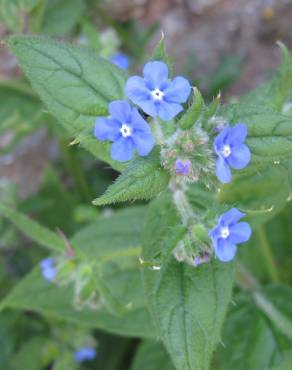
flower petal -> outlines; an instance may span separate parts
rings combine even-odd
[[[122,100],[116,100],[118,101],[114,101],[109,104],[109,111],[112,117],[116,119],[122,123],[129,123],[131,114],[131,108],[130,104],[126,101]]]
[[[209,235],[212,240],[213,244],[216,245],[218,240],[221,236],[220,234],[221,230],[221,226],[219,221],[219,224],[215,226],[212,230],[209,231]]]
[[[231,181],[231,177],[232,178],[230,169],[228,165],[224,159],[220,157],[219,156],[216,162],[216,175],[220,182],[221,181],[223,183],[228,183]]]
[[[151,99],[151,95],[150,91],[146,85],[145,80],[142,78],[138,76],[133,76],[128,79],[125,88],[125,92],[128,98],[132,100],[135,104],[140,105],[141,102],[147,101]]]
[[[167,102],[184,103],[187,99],[189,96],[191,91],[191,87],[187,79],[186,79],[182,77],[177,77],[172,80],[169,85],[164,91],[164,98]]]
[[[250,225],[246,222],[240,222],[230,227],[230,234],[229,238],[230,242],[236,244],[243,243],[249,240],[252,232]]]
[[[125,138],[121,136],[119,139],[112,144],[111,153],[112,160],[113,159],[122,162],[130,160],[133,157],[134,153],[134,144],[132,140],[133,139],[129,137]]]
[[[132,136],[133,141],[137,149],[139,155],[142,156],[147,156],[150,152],[154,146],[154,140],[151,133],[140,131]]]
[[[115,141],[118,137],[120,133],[120,125],[118,121],[114,119],[102,117],[97,117],[96,122],[94,129],[94,134],[97,139],[102,141],[106,140]]]
[[[229,134],[230,130],[230,125],[228,124],[216,137],[214,141],[214,150],[217,154],[221,156],[221,152],[225,143],[226,140]]]
[[[242,169],[247,166],[250,161],[251,158],[251,154],[250,150],[247,145],[243,144],[239,144],[231,148],[231,153],[229,157],[227,158],[227,162],[235,169]]]
[[[153,62],[149,62],[144,66],[143,73],[143,74],[146,80],[150,82],[151,86],[152,89],[159,88],[163,82],[164,83],[168,78],[168,68],[166,64],[162,62],[158,61],[151,61]]]
[[[136,104],[139,105],[142,110],[147,114],[152,117],[156,117],[158,114],[158,105],[153,102],[155,101],[151,100],[146,100],[144,101],[140,101],[140,102]]]
[[[248,130],[246,125],[244,124],[239,123],[232,127],[229,134],[229,139],[231,145],[232,143],[233,142],[244,142],[246,138]]]
[[[215,254],[220,261],[225,262],[231,261],[235,256],[237,250],[237,246],[236,245],[229,242],[228,240],[224,239],[220,239],[214,249],[215,250]]]
[[[220,225],[229,227],[229,226],[234,224],[238,222],[241,218],[245,216],[245,214],[241,212],[236,208],[232,208],[227,212],[221,215],[221,216],[219,219],[219,223]]]
[[[131,116],[131,126],[133,129],[134,133],[137,131],[141,131],[149,133],[151,133],[151,130],[149,125],[140,114],[136,108],[133,108]]]
[[[163,120],[166,121],[170,120],[175,117],[178,113],[182,111],[183,109],[181,105],[176,103],[171,103],[164,101],[159,101],[161,102],[157,103],[158,113],[159,117]]]

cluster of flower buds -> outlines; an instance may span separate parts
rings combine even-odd
[[[161,159],[163,167],[167,169],[178,182],[194,183],[200,180],[208,186],[214,177],[214,165],[213,152],[209,142],[209,137],[205,131],[198,126],[194,126],[192,129],[178,132],[174,134],[174,138],[168,141],[161,151]]]

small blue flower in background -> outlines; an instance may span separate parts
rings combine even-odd
[[[176,77],[171,82],[168,78],[168,68],[165,63],[158,61],[151,62],[148,62],[144,67],[143,72],[144,78],[137,76],[130,77],[127,82],[125,90],[128,97],[144,111],[144,112],[153,117],[159,116],[161,119],[166,121],[171,119],[184,109],[181,104],[187,101],[191,91],[191,87],[188,81],[182,77]]]
[[[108,140],[113,142],[111,150],[111,155],[112,159],[123,162],[129,160],[133,157],[135,148],[137,149],[139,156],[148,156],[154,145],[154,141],[150,127],[146,121],[142,117],[136,108],[132,108],[127,101],[114,101],[109,104],[110,117],[98,117],[95,124],[94,133],[97,139],[103,141]]]
[[[77,363],[81,363],[85,361],[91,361],[95,359],[96,357],[96,349],[91,347],[85,347],[75,351],[74,356],[74,358]]]
[[[250,150],[246,144],[244,144],[247,134],[247,126],[244,124],[236,124],[233,128],[228,124],[220,133],[215,139],[214,144],[214,149],[218,157],[216,164],[216,174],[219,180],[223,183],[229,183],[231,180],[231,174],[230,167],[237,169],[243,169],[250,162],[251,156]]]
[[[55,278],[56,274],[55,262],[54,261],[52,258],[46,258],[41,261],[40,264],[42,274],[45,279],[50,282]]]
[[[225,213],[220,217],[217,225],[209,232],[209,236],[211,237],[215,253],[218,259],[224,262],[227,262],[233,259],[236,253],[237,249],[237,244],[243,243],[249,240],[252,232],[249,224],[245,222],[237,222],[246,215],[238,210],[239,209],[233,208]]]
[[[130,60],[126,54],[122,53],[116,53],[110,58],[111,62],[120,68],[126,70],[128,69],[130,64]]]
[[[178,174],[183,175],[185,176],[189,174],[191,170],[191,164],[190,160],[186,160],[184,161],[180,159],[177,159],[175,163],[175,172]]]

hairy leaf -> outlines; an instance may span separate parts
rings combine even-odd
[[[159,271],[144,268],[143,272],[150,310],[157,326],[159,335],[178,370],[205,370],[209,369],[212,354],[220,338],[220,332],[229,302],[231,298],[233,277],[233,265],[216,262],[209,263],[196,268],[183,263],[178,263],[171,254]],[[157,200],[152,204],[146,220],[143,242],[143,257],[144,261],[152,260],[156,252],[166,245],[169,239],[170,231],[180,221],[168,197],[166,196]]]
[[[157,195],[161,192],[166,189],[169,181],[169,176],[161,166],[159,160],[158,154],[155,150],[152,154],[144,158],[141,157],[132,162],[122,174],[118,178],[114,184],[109,187],[104,195],[94,200],[92,204],[99,205],[111,204],[117,202],[122,202],[131,200],[146,199],[150,199]]]
[[[92,135],[96,116],[107,114],[107,107],[109,102],[124,98],[123,90],[125,81],[125,73],[109,62],[99,57],[95,51],[54,41],[48,38],[29,36],[12,36],[9,41],[9,46],[17,58],[24,72],[35,90],[40,96],[50,111],[73,138],[97,157],[109,163],[115,168],[119,169],[124,168],[121,164],[111,160],[108,149],[108,143],[101,143]]]
[[[174,370],[174,367],[171,361],[169,356],[161,344],[154,341],[147,340],[141,343],[135,355],[131,369],[132,370]]]
[[[24,233],[32,239],[38,243],[54,251],[61,252],[61,253],[65,251],[65,245],[63,239],[55,233],[36,222],[14,209],[1,203],[0,204],[0,216],[4,217],[8,219],[13,223]]]
[[[291,348],[291,343],[274,330],[273,326],[266,319],[262,313],[253,303],[248,295],[241,295],[235,298],[235,303],[227,317],[224,327],[222,341],[225,347],[219,347],[215,357],[220,369],[229,370],[237,369],[242,370],[273,369],[284,360],[287,349]],[[283,303],[287,299],[286,295],[282,295]],[[290,316],[291,314],[291,305],[287,305],[290,307]],[[278,297],[284,292],[279,292]]]
[[[108,284],[113,294],[126,303],[132,302],[133,298],[137,303],[137,298],[140,297],[137,306],[133,301],[133,309],[129,310],[128,314],[121,317],[109,314],[104,308],[97,310],[88,310],[90,309],[77,310],[72,306],[73,294],[72,289],[67,287],[60,288],[44,280],[40,272],[38,267],[18,283],[10,294],[1,302],[1,308],[11,308],[38,312],[43,315],[74,323],[84,327],[97,328],[120,335],[131,336],[136,336],[150,338],[156,335],[149,316],[143,305],[143,295],[142,284],[138,284],[140,277],[138,270],[126,270],[122,273],[117,268],[116,272],[108,275]],[[132,282],[136,282],[134,287]]]

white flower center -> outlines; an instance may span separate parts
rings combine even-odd
[[[230,234],[229,228],[227,227],[222,227],[220,231],[220,236],[224,239],[228,238],[228,237]]]
[[[121,126],[120,131],[123,137],[128,137],[132,135],[132,131],[131,127],[126,124],[122,124],[122,128]]]
[[[161,101],[163,99],[164,95],[164,93],[160,90],[157,88],[155,90],[151,91],[152,98],[156,101]]]
[[[225,158],[229,157],[231,153],[231,149],[229,145],[224,145],[223,149],[222,150],[222,154],[224,158]]]

